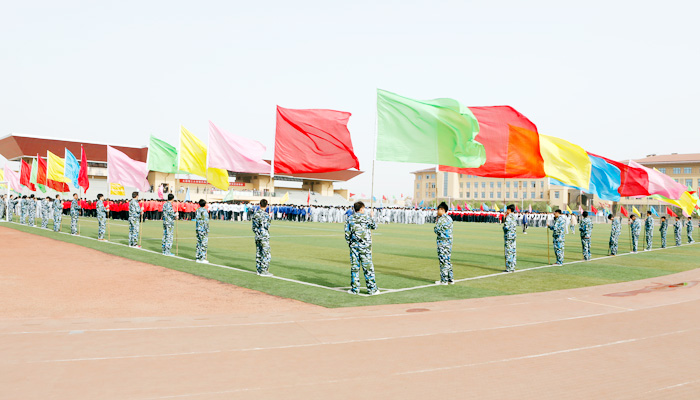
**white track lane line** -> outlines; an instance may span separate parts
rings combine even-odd
[[[314,347],[362,343],[366,343],[404,339],[468,333],[475,332],[491,331],[524,327],[575,320],[592,318],[603,316],[646,310],[697,301],[696,299],[661,305],[657,305],[629,311],[613,311],[605,313],[599,313],[541,321],[485,328],[446,331],[411,335],[406,335],[350,340],[326,342],[321,341],[314,343],[290,345],[266,347],[256,347],[240,349],[230,349],[193,352],[172,353],[160,354],[148,354],[117,356],[64,359],[33,361],[27,363],[31,364],[38,363],[52,363],[98,361],[120,359],[128,359],[151,358],[184,356],[241,352],[262,351]]]

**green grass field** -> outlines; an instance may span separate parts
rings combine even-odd
[[[278,277],[321,285],[328,289],[280,279],[258,277],[254,274],[160,255],[140,250],[15,224],[2,223],[3,226],[80,245],[123,257],[186,272],[279,296],[290,298],[327,307],[339,307],[396,303],[424,302],[549,291],[650,278],[697,268],[700,255],[700,245],[673,247],[663,250],[594,260],[606,256],[610,225],[596,223],[593,230],[592,261],[460,282],[450,286],[434,286],[396,292],[390,290],[433,284],[439,277],[433,225],[380,225],[373,237],[373,252],[377,283],[387,293],[377,296],[353,296],[339,290],[330,290],[349,286],[349,255],[342,224],[303,223],[274,221],[271,228],[271,272]],[[502,229],[499,224],[455,223],[454,230],[455,239],[452,256],[455,279],[477,277],[502,272],[504,268]],[[208,258],[213,263],[255,272],[255,246],[249,222],[211,221]],[[549,262],[547,255],[549,231],[544,228],[530,228],[528,236],[518,232],[518,270],[554,263],[553,251]],[[178,228],[179,256],[194,260],[194,222],[180,221]],[[142,226],[142,244],[144,249],[161,252],[161,221],[145,221]],[[567,235],[565,262],[581,261],[581,246],[578,233]],[[127,244],[128,228],[126,221],[110,221],[110,240],[116,243]],[[81,235],[95,238],[97,231],[96,219],[80,218]],[[619,249],[621,254],[629,253],[629,230],[624,224]],[[62,231],[69,232],[69,218],[64,216]],[[660,237],[656,230],[653,247],[660,247]],[[668,237],[668,244],[673,245],[672,227]]]

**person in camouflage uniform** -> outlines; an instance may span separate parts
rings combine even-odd
[[[505,272],[515,272],[517,261],[516,243],[517,229],[517,221],[514,214],[515,210],[515,206],[512,204],[507,206],[506,211],[503,228],[504,234],[505,262],[506,266]]]
[[[207,259],[208,236],[209,230],[209,215],[208,211],[205,207],[207,203],[204,199],[200,199],[199,204],[200,208],[197,209],[195,218],[196,220],[196,237],[197,241],[196,246],[196,262],[201,263],[210,263]]]
[[[667,244],[666,237],[667,233],[668,223],[665,216],[661,217],[660,227],[659,232],[660,230],[661,238],[661,248],[666,248]]]
[[[693,230],[694,228],[692,222],[692,217],[688,217],[687,223],[686,225],[687,239],[689,244],[694,243],[693,234]]]
[[[555,217],[553,225],[549,225],[549,229],[553,231],[553,246],[556,258],[556,265],[562,265],[564,261],[565,235],[566,228],[567,224],[565,219],[562,215],[562,211],[558,209],[554,211]]]
[[[50,199],[48,196],[43,198],[41,202],[42,212],[42,226],[40,226],[44,229],[48,229],[49,216],[51,208],[51,204]]]
[[[80,209],[78,193],[74,193],[70,208],[71,226],[71,235],[78,235],[78,221]]]
[[[270,237],[269,233],[269,229],[271,221],[271,217],[266,210],[268,203],[266,199],[262,199],[260,202],[260,206],[254,213],[252,217],[252,230],[255,236],[256,254],[256,266],[257,274],[261,276],[273,276],[269,271],[269,265],[271,257],[269,241]]]
[[[26,224],[27,210],[27,196],[25,195],[21,197],[20,204],[20,223],[22,224]]]
[[[61,227],[62,214],[63,210],[63,204],[60,199],[60,195],[57,194],[55,199],[53,202],[53,229],[55,232],[59,232]]]
[[[453,222],[450,216],[447,215],[448,207],[446,203],[442,202],[438,207],[437,212],[438,218],[434,230],[437,236],[437,249],[440,272],[440,280],[435,282],[437,284],[447,285],[448,284],[454,284],[453,273],[451,262],[451,253],[453,238]]]
[[[653,236],[654,220],[651,211],[647,211],[647,215],[644,226],[645,228],[645,238],[646,244],[645,251],[648,251],[652,249],[653,241]]]
[[[359,294],[359,269],[363,269],[366,286],[369,295],[374,295],[379,293],[376,283],[373,263],[371,246],[372,242],[371,234],[371,230],[377,228],[376,222],[371,215],[366,215],[364,202],[359,201],[353,204],[354,214],[347,219],[345,226],[345,239],[349,246],[351,265],[351,286],[348,293],[353,294]]]
[[[587,261],[591,259],[591,237],[593,226],[592,220],[588,217],[588,212],[583,210],[582,217],[579,223],[579,228],[582,246],[582,251],[583,259]]]
[[[8,200],[6,197],[6,195],[2,195],[1,197],[0,195],[0,220],[4,220],[5,214],[5,210],[7,206],[9,198]]]
[[[12,196],[10,196],[9,206],[7,211],[8,213],[8,217],[10,222],[12,222],[16,209],[17,202],[17,198]]]
[[[33,227],[35,226],[36,220],[36,214],[37,206],[36,199],[34,195],[35,194],[31,194],[28,199],[27,202],[27,218],[28,218],[27,222],[28,226]]]
[[[630,217],[631,219],[630,228],[631,232],[632,246],[632,252],[637,254],[638,249],[638,245],[639,237],[641,233],[641,223],[633,213]]]
[[[103,194],[98,194],[97,197],[96,209],[96,213],[98,224],[98,236],[97,241],[106,241],[105,237],[107,218],[107,211],[103,199]]]
[[[173,243],[173,233],[175,221],[178,218],[174,210],[173,204],[174,196],[172,193],[168,195],[168,201],[163,204],[162,214],[163,228],[162,251],[163,255],[172,256],[171,250]]]
[[[136,248],[140,247],[138,242],[139,238],[140,221],[141,215],[143,212],[139,203],[138,198],[138,192],[132,192],[132,198],[129,203],[128,221],[129,223],[129,246]]]
[[[675,219],[674,230],[675,242],[676,246],[680,246],[682,241],[681,242],[682,228],[682,221],[680,221],[680,218],[676,216]]]
[[[611,230],[609,242],[609,255],[616,256],[618,251],[618,242],[621,231],[621,223],[620,218],[614,218],[612,214],[608,214],[608,218],[611,222]]]

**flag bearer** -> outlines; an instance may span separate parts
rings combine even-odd
[[[96,211],[96,215],[98,223],[98,236],[97,241],[106,241],[104,237],[106,230],[106,220],[107,214],[103,199],[103,194],[98,194],[97,197]]]
[[[177,217],[173,206],[174,196],[171,192],[168,196],[167,201],[163,205],[162,212],[163,228],[162,251],[163,255],[172,256],[171,250],[173,242],[173,228]]]
[[[654,220],[652,216],[652,212],[647,210],[647,216],[645,220],[645,234],[646,244],[645,251],[648,251],[652,249],[653,240],[653,236]]]
[[[632,247],[633,253],[637,253],[639,237],[641,232],[641,224],[634,213],[630,216],[631,220],[631,229]]]
[[[261,199],[259,208],[256,209],[252,217],[252,230],[255,236],[256,254],[256,268],[258,276],[273,276],[269,271],[269,265],[271,258],[269,239],[270,239],[269,230],[271,219],[270,215],[266,209],[268,205],[268,201],[265,199]]]
[[[580,220],[579,227],[580,234],[582,246],[582,251],[583,259],[587,261],[591,259],[591,254],[590,250],[591,246],[591,237],[593,226],[591,219],[588,216],[588,211],[583,211],[582,215],[582,219]]]
[[[347,221],[345,227],[345,238],[350,248],[351,270],[351,287],[348,293],[353,294],[359,294],[359,269],[363,269],[366,286],[369,295],[374,295],[379,293],[375,280],[374,265],[373,267],[371,244],[372,244],[371,231],[377,228],[376,222],[371,215],[367,215],[363,202],[358,201],[354,204],[353,208],[355,212]]]
[[[560,209],[556,209],[554,214],[555,218],[553,224],[549,226],[549,229],[553,231],[553,246],[556,258],[556,265],[562,265],[564,261],[565,235],[566,229],[568,225],[566,219],[564,218]]]
[[[674,230],[675,242],[676,246],[680,246],[681,244],[682,226],[682,222],[678,216],[676,216],[675,219]]]
[[[29,226],[34,227],[36,222],[36,218],[37,204],[34,194],[31,194],[28,199],[27,207],[28,209],[27,211],[28,221],[27,221]],[[692,228],[691,231],[692,233]]]
[[[196,246],[196,262],[201,263],[210,263],[207,259],[208,236],[209,230],[209,213],[206,207],[207,202],[203,199],[199,199],[199,207],[196,212],[195,216],[196,222],[196,237],[197,241]]]
[[[26,194],[21,199],[19,205],[20,203],[20,223],[22,224],[26,224],[27,210],[27,203],[28,203]]]
[[[660,227],[659,232],[660,230],[661,238],[661,248],[666,248],[667,243],[666,241],[666,237],[667,233],[668,223],[665,216],[661,217]]]
[[[71,235],[78,235],[78,221],[80,209],[78,193],[74,193],[70,208],[71,226]]]
[[[440,281],[436,281],[436,284],[446,285],[449,284],[454,284],[453,273],[451,262],[451,253],[453,238],[453,222],[451,217],[447,215],[448,207],[446,203],[442,202],[438,207],[437,213],[438,217],[434,230],[437,236],[437,249],[440,271]]]
[[[60,198],[60,194],[57,194],[53,203],[53,229],[55,232],[59,232],[61,227],[62,214],[63,210],[63,203]]]
[[[687,235],[687,239],[689,244],[694,243],[693,234],[693,230],[694,228],[692,222],[692,217],[690,216],[689,215],[686,226]]]
[[[132,193],[132,198],[129,203],[128,215],[129,229],[129,247],[140,248],[138,241],[139,237],[140,219],[143,212],[139,203],[138,198],[139,194],[136,191]]]
[[[515,272],[517,261],[516,243],[517,227],[517,222],[514,213],[516,207],[512,204],[507,206],[506,210],[506,214],[503,227],[504,235],[505,259],[506,267],[505,272]]]
[[[617,255],[618,249],[618,241],[621,231],[621,222],[620,218],[614,218],[612,214],[608,214],[608,219],[611,220],[611,231],[609,243],[609,253],[613,256]]]

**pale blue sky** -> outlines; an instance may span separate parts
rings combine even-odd
[[[498,2],[440,1],[297,1],[293,2],[73,1],[3,1],[0,7],[0,136],[15,132],[79,140],[90,140],[144,146],[150,133],[176,144],[180,123],[206,141],[209,118],[226,130],[262,141],[272,157],[276,104],[290,108],[328,108],[352,112],[349,126],[356,152],[366,174],[340,186],[369,194],[375,115],[375,91],[378,87],[418,99],[450,97],[472,106],[511,105],[533,120],[542,133],[570,140],[593,152],[618,159],[638,158],[650,153],[700,152],[697,142],[700,132],[696,119],[700,105],[700,26],[697,22],[700,6],[692,1],[639,2],[592,1],[581,3],[554,1],[504,1]],[[423,165],[377,162],[375,192],[388,195],[412,192],[412,170],[427,167]]]

